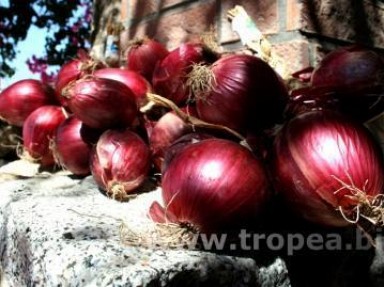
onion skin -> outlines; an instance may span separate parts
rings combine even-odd
[[[163,174],[168,167],[170,162],[175,158],[177,154],[183,150],[186,147],[192,144],[194,144],[202,141],[208,139],[214,138],[214,136],[206,133],[191,132],[186,134],[185,134],[174,141],[165,149],[163,155],[161,165],[161,171]]]
[[[384,85],[384,62],[376,52],[359,46],[354,45],[337,49],[326,55],[312,73],[311,80],[311,85],[315,87],[325,87],[335,91],[351,93],[358,93],[362,90],[367,90]]]
[[[169,53],[165,46],[159,42],[153,39],[145,38],[134,43],[128,48],[126,53],[127,61],[127,65],[128,69],[136,72],[145,77],[148,81],[152,81],[153,73],[157,63],[165,58]]]
[[[53,105],[58,104],[54,94],[54,89],[38,80],[30,79],[24,79],[14,83],[9,86],[0,93],[0,117],[8,123],[17,126],[22,127],[27,117],[35,110],[40,107],[47,105]]]
[[[96,77],[110,79],[118,81],[124,84],[132,91],[135,96],[139,106],[143,106],[146,102],[146,93],[151,92],[152,90],[151,84],[142,76],[136,72],[125,69],[115,68],[105,68],[97,70],[92,74]]]
[[[58,73],[55,85],[56,95],[60,102],[64,107],[67,107],[66,98],[61,96],[64,88],[69,84],[74,81],[78,80],[82,77],[90,73],[97,67],[101,68],[102,64],[96,62],[84,51],[78,52],[78,57],[67,62],[61,67]]]
[[[338,180],[351,185],[351,179],[354,185],[361,190],[365,191],[366,195],[373,197],[382,192],[384,187],[383,175],[384,171],[382,155],[377,144],[366,129],[361,125],[351,121],[340,114],[329,111],[312,111],[300,115],[288,122],[276,136],[273,165],[276,188],[282,195],[292,209],[307,220],[322,225],[333,227],[340,227],[350,224],[337,209],[341,206],[346,215],[353,217],[352,209],[358,204],[355,200],[347,197],[352,192],[345,188],[340,190],[342,184]]]
[[[58,127],[65,119],[65,115],[61,107],[55,106],[44,106],[37,109],[29,115],[24,124],[22,132],[24,152],[27,154],[27,158],[38,161],[43,167],[47,167],[51,166],[55,163],[53,154],[50,148],[51,141],[54,137]]]
[[[64,87],[72,81],[80,79],[84,74],[84,73],[81,68],[83,64],[82,60],[78,59],[74,59],[68,62],[67,62],[63,65],[59,71],[55,85],[57,94],[60,95]]]
[[[187,133],[192,131],[192,127],[184,122],[182,119],[172,112],[168,112],[160,118],[154,126],[152,130],[151,134],[149,138],[149,142],[155,167],[160,171],[164,158],[164,154],[167,148],[176,140],[183,135]]]
[[[91,145],[85,142],[82,138],[80,132],[82,122],[74,116],[72,115],[66,119],[58,126],[54,140],[54,152],[56,163],[72,173],[79,176],[85,176],[90,174],[90,166],[89,161],[91,149]]]
[[[127,130],[120,131],[118,130],[107,130],[101,136],[95,147],[92,149],[90,164],[92,175],[99,187],[106,191],[108,195],[117,200],[124,200],[128,194],[136,190],[140,187],[146,178],[149,172],[151,164],[150,152],[146,143],[134,132]]]
[[[274,124],[282,122],[282,116],[288,96],[285,86],[277,74],[267,63],[256,57],[248,55],[231,55],[218,59],[210,68],[211,72],[214,78],[211,82],[211,88],[196,95],[196,104],[198,115],[203,120],[215,124],[223,125],[240,132],[243,132],[247,130],[256,131],[272,127]]]
[[[382,94],[384,91],[384,60],[375,52],[366,48],[355,45],[338,48],[326,55],[313,72],[310,83],[312,88],[316,90],[318,95],[321,91],[324,96],[333,93],[332,97],[339,101],[339,108],[342,112],[362,121],[365,121],[383,112],[384,110],[384,102]]]
[[[264,205],[268,196],[269,185],[265,171],[260,161],[247,149],[237,143],[222,139],[207,139],[184,148],[170,163],[162,177],[162,183],[163,197],[167,212],[171,217],[176,218],[178,223],[189,223],[203,232],[211,232],[224,230],[253,221]]]
[[[206,61],[204,47],[200,44],[185,43],[169,53],[162,61],[158,62],[153,74],[152,84],[155,92],[162,96],[171,100],[176,104],[180,106],[184,105],[190,95],[190,91],[186,85],[187,75],[191,70],[193,64],[200,63]]]
[[[92,77],[88,77],[77,81],[71,85],[66,90],[64,94],[68,101],[68,105],[70,109],[82,122],[90,127],[97,129],[106,129],[114,127],[129,127],[134,121],[138,113],[138,106],[133,92],[125,85],[120,82],[114,80]]]

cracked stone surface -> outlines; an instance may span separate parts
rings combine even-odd
[[[121,237],[121,224],[133,230],[138,230],[147,225],[154,224],[145,216],[149,206],[154,199],[160,200],[160,189],[142,194],[129,202],[121,203],[105,197],[97,188],[92,178],[74,179],[65,175],[55,175],[44,178],[37,177],[5,181],[0,184],[0,243],[1,267],[8,286],[179,286],[290,286],[288,274],[284,261],[278,258],[267,267],[261,269],[252,258],[221,255],[209,252],[190,250],[154,249],[127,245]]]

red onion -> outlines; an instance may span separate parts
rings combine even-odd
[[[114,130],[108,130],[102,134],[91,154],[91,160],[90,164],[92,174],[97,184],[106,191],[108,195],[118,200],[122,200],[126,198],[127,194],[131,193],[141,186],[148,174],[151,165],[150,152],[148,147],[144,141],[134,132],[127,130],[122,131]]]
[[[24,122],[22,134],[23,138],[24,156],[28,159],[37,161],[44,167],[50,166],[54,164],[54,159],[52,151],[50,148],[52,139],[54,138],[57,128],[65,119],[65,115],[61,107],[55,106],[44,106],[37,109],[30,114]]]
[[[61,96],[63,89],[70,83],[79,79],[85,75],[90,73],[97,68],[101,66],[101,64],[96,62],[87,54],[83,51],[78,53],[78,57],[67,62],[61,67],[58,73],[55,86],[56,90],[56,94],[58,98],[63,106],[67,106],[66,102],[66,98]]]
[[[182,119],[172,112],[168,112],[159,119],[153,128],[151,134],[149,138],[149,142],[155,167],[159,170],[161,170],[161,166],[164,159],[164,154],[166,149],[177,139],[183,135],[187,133],[192,131],[191,126],[185,123]]]
[[[334,97],[339,98],[341,110],[352,115],[353,117],[365,120],[378,114],[384,111],[384,101],[382,95],[384,91],[384,61],[376,52],[359,46],[354,45],[337,49],[327,54],[312,73],[311,84],[312,88],[321,89],[326,94],[335,93]]]
[[[193,64],[205,62],[208,57],[205,48],[200,44],[185,43],[169,53],[162,61],[158,63],[154,71],[152,81],[153,87],[156,93],[171,100],[178,105],[182,105],[187,101],[190,96],[190,91],[186,85],[187,75],[191,70]]]
[[[93,128],[100,129],[104,129],[117,126],[124,127],[130,126],[134,121],[138,113],[138,108],[135,96],[131,90],[125,85],[120,82],[114,80],[92,77],[86,77],[75,82],[67,87],[63,94],[67,99],[70,110],[85,124]]]
[[[55,159],[58,164],[72,173],[76,175],[82,176],[90,174],[89,157],[90,159],[91,146],[84,141],[81,136],[80,131],[82,124],[82,122],[74,116],[72,115],[62,122],[57,129],[56,134],[54,140],[54,151]]]
[[[374,204],[376,195],[383,193],[384,183],[383,175],[384,173],[383,158],[378,146],[364,126],[348,120],[340,114],[329,111],[314,111],[304,113],[288,122],[277,135],[275,146],[274,172],[277,190],[281,192],[291,208],[309,221],[329,226],[344,226],[350,223],[342,217],[343,213],[347,218],[355,219],[358,208],[363,216],[363,208],[367,208],[367,202]]]
[[[136,72],[125,69],[115,68],[103,68],[95,71],[93,75],[97,77],[102,78],[110,79],[118,81],[124,84],[131,89],[137,100],[139,106],[143,106],[146,102],[146,93],[151,92],[152,89],[150,83],[146,79]]]
[[[354,45],[340,48],[333,51],[326,55],[312,73],[311,82],[311,86],[322,87],[326,87],[335,91],[354,93],[384,85],[384,63],[378,54],[371,50]]]
[[[218,59],[211,67],[195,66],[194,70],[191,74],[192,84],[198,87],[203,84],[203,87],[194,91],[197,101],[196,106],[199,117],[203,120],[212,123],[226,126],[237,131],[256,130],[268,128],[281,121],[283,112],[287,98],[287,92],[285,87],[275,71],[265,62],[256,57],[245,55],[231,55]]]
[[[9,86],[0,93],[0,117],[11,125],[22,126],[25,120],[33,111],[42,106],[58,104],[55,97],[54,92],[49,86],[37,80],[31,79],[24,79],[16,82]]]
[[[147,38],[135,41],[128,47],[127,52],[127,68],[140,74],[144,77],[149,81],[152,81],[153,72],[157,62],[165,58],[169,53],[169,52],[164,45],[153,39]]]
[[[264,205],[268,196],[268,181],[262,163],[246,148],[232,141],[221,139],[209,139],[187,146],[174,157],[162,177],[162,183],[163,197],[166,208],[164,212],[168,219],[174,218],[177,223],[184,223],[192,225],[203,232],[208,232],[224,230],[248,223],[253,221]]]
[[[171,143],[168,147],[164,149],[163,155],[161,163],[161,171],[163,174],[168,167],[170,162],[174,159],[176,155],[180,152],[186,147],[192,144],[194,144],[202,141],[208,139],[214,138],[214,136],[210,134],[199,132],[192,132],[183,135]]]

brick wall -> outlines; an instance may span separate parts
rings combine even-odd
[[[176,47],[182,42],[195,39],[201,33],[208,30],[211,26],[216,29],[218,38],[224,49],[233,50],[243,48],[237,35],[232,32],[230,23],[226,16],[227,11],[237,5],[242,5],[261,30],[273,44],[278,54],[288,61],[290,71],[295,71],[310,65],[314,65],[323,57],[325,53],[337,46],[355,42],[359,42],[380,49],[384,49],[384,1],[380,0],[260,0],[237,1],[228,0],[122,0],[121,7],[122,20],[125,28],[121,38],[123,46],[130,39],[137,37],[147,36],[155,38],[166,45],[170,50]]]

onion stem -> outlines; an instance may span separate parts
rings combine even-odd
[[[223,131],[235,137],[241,141],[241,143],[249,149],[251,149],[247,143],[245,138],[239,133],[225,126],[208,123],[197,118],[189,115],[185,113],[174,103],[170,100],[158,95],[150,93],[147,93],[147,97],[149,101],[151,101],[156,104],[164,107],[172,109],[176,114],[178,116],[186,123],[194,127],[204,128]]]

